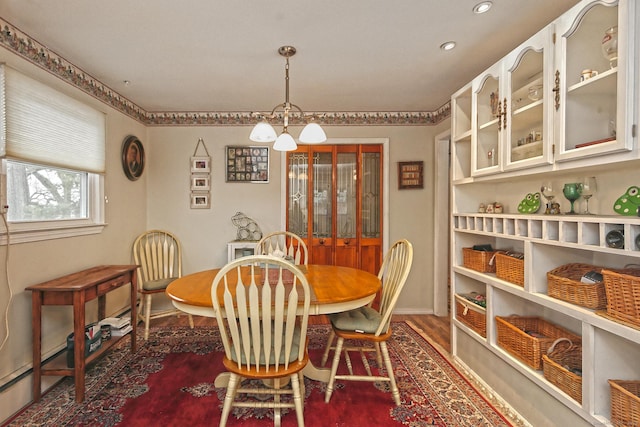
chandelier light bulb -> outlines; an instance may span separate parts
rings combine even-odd
[[[269,142],[273,142],[276,140],[277,136],[275,129],[264,119],[257,123],[252,130],[249,138],[251,141],[264,143]]]
[[[313,144],[316,143],[324,143],[327,139],[326,135],[323,129],[315,122],[311,122],[304,127],[299,137],[300,142]]]
[[[273,146],[274,150],[279,151],[292,151],[296,149],[297,145],[295,141],[291,135],[285,130],[276,140]]]

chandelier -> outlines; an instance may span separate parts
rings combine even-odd
[[[274,142],[273,149],[280,151],[289,151],[297,149],[297,145],[293,137],[289,134],[288,130],[289,118],[292,111],[297,110],[301,116],[304,116],[302,109],[289,101],[289,58],[293,56],[296,52],[295,46],[281,46],[278,51],[280,55],[286,58],[285,75],[285,102],[274,107],[268,118],[273,119],[276,117],[276,110],[283,109],[283,131],[278,137],[275,130],[263,115],[262,118],[251,131],[250,140],[256,142]],[[327,138],[325,133],[321,127],[316,123],[311,120],[303,129],[299,137],[299,141],[305,143],[320,143],[325,142]]]

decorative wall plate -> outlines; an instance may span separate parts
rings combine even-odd
[[[145,158],[144,147],[137,137],[130,135],[125,138],[122,148],[122,165],[125,174],[129,180],[134,181],[138,179],[143,174],[145,163]]]

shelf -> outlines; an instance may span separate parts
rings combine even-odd
[[[577,92],[583,96],[600,96],[604,95],[609,96],[614,96],[616,93],[616,83],[617,67],[612,69],[604,71],[596,76],[573,85],[569,86],[567,92],[570,93]]]
[[[507,238],[516,238],[546,245],[559,245],[617,255],[640,257],[640,250],[635,243],[635,239],[640,233],[640,229],[637,218],[622,216],[572,215],[533,215],[467,213],[469,214],[453,214],[454,231]],[[606,236],[608,232],[615,229],[624,230],[625,240],[624,248],[619,249],[606,246]]]
[[[42,375],[74,376],[75,369],[68,367],[66,351],[63,351],[62,353],[46,363],[42,363]],[[112,336],[110,340],[103,341],[100,348],[85,358],[85,365],[88,365],[100,357],[120,340],[129,335],[129,334],[122,336]]]

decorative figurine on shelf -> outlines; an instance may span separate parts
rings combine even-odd
[[[257,241],[262,238],[262,234],[261,230],[256,221],[250,218],[241,212],[237,212],[232,218],[232,222],[237,228],[237,240],[244,241]]]
[[[486,207],[484,203],[480,203],[478,209],[478,213],[485,213],[486,211]]]
[[[540,208],[541,204],[540,197],[540,193],[536,192],[537,193],[528,193],[524,199],[520,203],[518,206],[518,213],[529,214],[536,213]]]
[[[554,201],[555,197],[555,187],[551,181],[544,183],[541,187],[540,192],[547,202],[546,205],[545,214],[549,214],[554,215],[560,214],[560,204]]]
[[[636,216],[640,214],[640,187],[636,186],[632,186],[627,189],[627,191],[615,201],[613,208],[616,213],[627,216]]]
[[[503,212],[503,205],[499,202],[495,202],[494,205],[494,212],[497,214],[502,214]]]
[[[494,203],[488,203],[486,207],[486,213],[491,213],[491,214],[495,213],[495,207]]]

